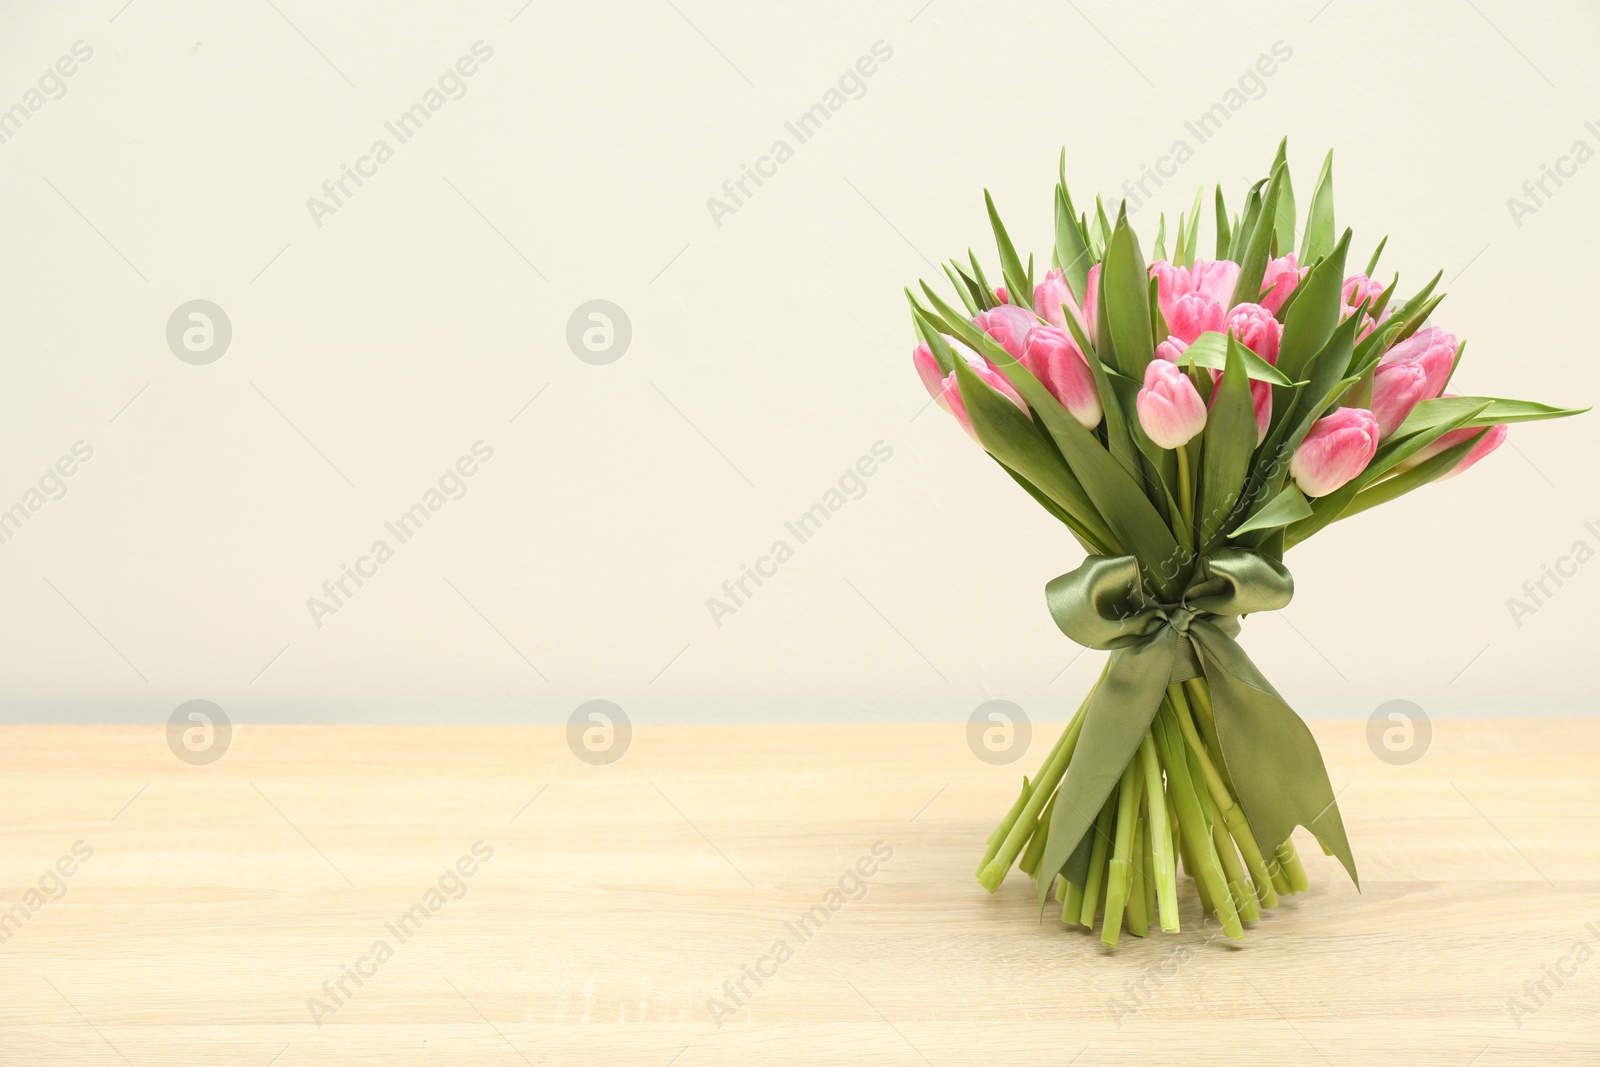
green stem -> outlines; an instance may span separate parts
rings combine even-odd
[[[1152,876],[1147,863],[1149,828],[1141,805],[1134,819],[1135,826],[1131,848],[1131,865],[1130,886],[1127,904],[1127,924],[1129,932],[1139,937],[1147,937],[1149,933],[1150,917],[1147,887]]]
[[[1293,893],[1304,892],[1309,888],[1309,879],[1292,841],[1287,840],[1276,849],[1276,855],[1280,862]]]
[[[1216,913],[1228,937],[1242,940],[1244,933],[1216,852],[1201,797],[1190,775],[1182,738],[1170,703],[1164,702],[1155,721],[1155,734],[1167,772],[1169,789],[1174,797],[1182,828],[1182,840],[1189,846],[1194,862],[1190,869],[1199,889],[1203,907]]]
[[[988,845],[976,873],[980,874],[983,869],[998,852],[1005,838],[1021,813],[1031,793],[1031,788],[1028,777],[1024,776],[1022,788],[1017,799],[1006,815],[991,833],[988,840]]]
[[[1097,681],[1091,689],[1066,730],[1058,740],[1039,776],[1034,780],[1032,790],[998,849],[980,869],[977,876],[980,883],[991,893],[998,888],[1037,826],[1039,814],[1065,773],[1083,726],[1086,710],[1101,682]]]
[[[1108,862],[1111,850],[1114,814],[1116,809],[1117,794],[1113,791],[1106,799],[1101,812],[1091,830],[1094,834],[1089,872],[1085,887],[1080,918],[1081,925],[1092,929],[1099,909],[1102,888],[1106,882]]]
[[[1244,816],[1213,764],[1194,726],[1181,683],[1174,683],[1168,686],[1168,695],[1185,740],[1197,755],[1204,780],[1216,810],[1237,845],[1254,884],[1254,893],[1263,908],[1273,908],[1278,903],[1275,888],[1259,847]]]
[[[1035,831],[1022,855],[1018,867],[1031,877],[1034,876],[1045,849],[1052,816],[1058,794],[1054,794],[1050,799],[1041,813]]]
[[[1137,761],[1131,761],[1122,774],[1119,786],[1116,830],[1113,856],[1109,864],[1104,920],[1102,924],[1102,942],[1115,947],[1119,938],[1129,894],[1132,871],[1131,854],[1137,815],[1140,771]]]
[[[1187,445],[1178,445],[1176,450],[1178,461],[1179,483],[1179,507],[1186,529],[1194,531],[1194,499]]]
[[[1139,754],[1148,799],[1152,869],[1158,901],[1159,923],[1162,931],[1171,932],[1179,930],[1175,861],[1172,851],[1172,833],[1168,818],[1167,801],[1152,733],[1148,729],[1139,746]]]
[[[1062,903],[1062,921],[1070,925],[1079,924],[1085,892],[1085,888],[1070,882],[1058,875],[1057,882],[1057,897]]]

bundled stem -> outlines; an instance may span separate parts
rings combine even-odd
[[[1307,873],[1290,840],[1263,851],[1237,801],[1220,756],[1209,690],[1203,678],[1170,685],[1145,736],[1090,827],[1087,866],[1068,872],[1040,871],[1058,788],[1069,772],[1093,689],[1032,781],[1024,777],[1021,793],[990,837],[977,876],[992,893],[1015,863],[1032,876],[1052,879],[1065,924],[1092,928],[1100,920],[1102,942],[1114,947],[1124,926],[1136,936],[1147,936],[1152,925],[1167,933],[1179,930],[1178,859],[1193,882],[1203,912],[1215,915],[1226,937],[1242,939],[1245,922],[1256,920],[1282,896],[1308,889]]]

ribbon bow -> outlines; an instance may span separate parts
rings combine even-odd
[[[1112,652],[1105,677],[1091,697],[1077,746],[1057,797],[1043,857],[1036,873],[1042,901],[1117,783],[1154,718],[1169,684],[1203,676],[1209,685],[1223,766],[1254,835],[1268,853],[1287,839],[1296,825],[1305,825],[1359,886],[1354,860],[1320,753],[1307,726],[1265,679],[1236,642],[1241,614],[1286,607],[1293,595],[1293,579],[1281,562],[1248,550],[1223,547],[1202,560],[1178,604],[1154,603],[1143,594],[1138,563],[1133,556],[1091,556],[1078,568],[1049,582],[1046,588],[1047,605],[1060,630],[1079,644]]]

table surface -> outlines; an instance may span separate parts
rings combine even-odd
[[[159,726],[12,726],[1,728],[0,797],[7,842],[0,873],[0,926],[0,1063],[11,1065],[631,1064],[1138,1064],[1409,1065],[1594,1064],[1600,1061],[1599,721],[1438,721],[1425,756],[1403,767],[1376,758],[1360,722],[1314,723],[1364,878],[1360,894],[1300,831],[1312,888],[1251,925],[1241,946],[1211,937],[1186,881],[1181,931],[1104,949],[1097,938],[1036,918],[1031,882],[1017,872],[991,897],[972,878],[986,836],[1060,728],[1037,727],[1030,752],[1006,768],[976,760],[959,725],[636,727],[627,754],[607,766],[580,762],[558,727],[235,727],[227,754],[206,767],[177,760]]]

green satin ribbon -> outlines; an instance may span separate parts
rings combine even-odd
[[[1178,605],[1155,604],[1143,591],[1138,564],[1133,556],[1091,556],[1078,569],[1052,580],[1045,590],[1050,613],[1062,631],[1080,645],[1111,651],[1107,672],[1089,703],[1079,739],[1055,803],[1043,858],[1036,872],[1041,902],[1117,784],[1155,716],[1169,684],[1202,676],[1209,685],[1224,769],[1258,844],[1268,856],[1299,824],[1308,828],[1328,852],[1337,857],[1359,888],[1354,860],[1319,750],[1310,731],[1236,644],[1240,615],[1285,607],[1293,596],[1293,579],[1281,562],[1248,550],[1223,548],[1203,558]]]

